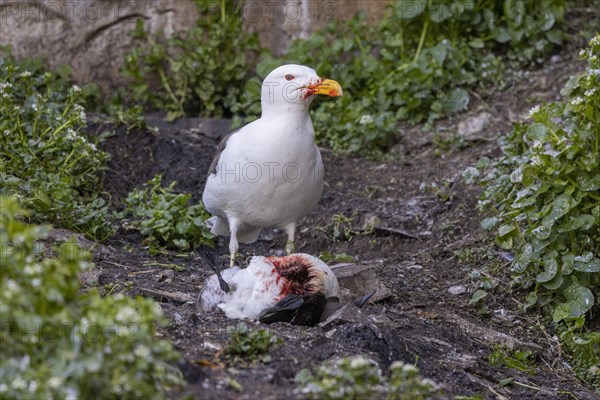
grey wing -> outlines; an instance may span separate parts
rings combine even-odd
[[[224,137],[218,145],[216,154],[209,168],[208,175],[212,175],[217,173],[216,172],[220,157],[221,153],[225,150],[227,143],[227,142],[231,136],[240,131],[241,128],[230,133]]]

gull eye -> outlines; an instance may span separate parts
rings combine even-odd
[[[285,77],[285,78],[287,81],[291,81],[292,80],[296,78],[293,75],[289,74],[288,73]]]

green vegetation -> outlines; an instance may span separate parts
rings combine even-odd
[[[152,399],[165,398],[168,389],[182,382],[178,370],[166,363],[178,358],[169,343],[155,338],[155,322],[165,323],[158,306],[150,300],[141,298],[133,299],[121,295],[101,297],[95,288],[84,294],[79,293],[79,274],[93,266],[89,261],[90,255],[78,247],[73,239],[57,249],[57,258],[46,257],[44,247],[40,244],[51,228],[45,225],[30,225],[22,221],[29,216],[19,205],[15,197],[0,197],[0,235],[2,266],[0,270],[0,346],[2,353],[0,360],[0,398],[93,398],[98,399],[135,398]]]
[[[395,361],[390,367],[390,376],[386,379],[373,361],[360,356],[342,358],[330,364],[319,366],[314,372],[304,369],[295,378],[299,386],[297,392],[310,399],[351,399],[382,398],[384,395],[386,400],[418,400],[427,399],[437,393],[436,385],[433,381],[422,378],[416,366]]]
[[[530,350],[511,350],[504,346],[496,346],[493,351],[488,357],[489,364],[493,366],[503,366],[519,370],[523,372],[530,373],[535,372],[535,356]]]
[[[591,48],[582,51],[582,57],[590,62],[585,73],[570,80],[562,91],[564,101],[534,107],[530,112],[531,122],[516,125],[514,130],[505,138],[502,147],[504,155],[489,166],[489,173],[480,181],[487,186],[479,207],[493,212],[493,216],[482,221],[482,228],[496,230],[498,246],[517,252],[511,271],[515,282],[531,291],[527,299],[527,306],[539,305],[551,307],[554,322],[583,315],[594,305],[594,293],[600,286],[600,247],[600,210],[598,190],[600,186],[600,62],[600,35],[591,40]],[[484,160],[479,167],[488,168],[488,161]]]
[[[202,203],[190,206],[191,194],[177,194],[173,192],[176,182],[172,182],[167,188],[161,187],[162,176],[158,175],[145,184],[143,189],[135,189],[129,193],[125,201],[127,213],[133,216],[127,227],[139,230],[145,238],[144,242],[148,245],[151,253],[160,252],[163,247],[171,248],[180,251],[190,251],[202,244],[213,245],[213,236],[205,224],[209,216]]]
[[[363,13],[348,21],[330,24],[308,38],[295,40],[284,57],[275,57],[260,47],[257,37],[243,33],[240,3],[222,0],[218,3],[197,1],[201,16],[194,29],[169,39],[145,33],[141,21],[131,34],[145,42],[126,56],[123,74],[133,79],[137,101],[168,111],[168,121],[185,115],[214,117],[235,116],[237,123],[258,117],[260,81],[275,67],[287,63],[297,63],[313,66],[320,74],[341,81],[346,96],[334,101],[317,101],[312,111],[318,140],[338,152],[378,155],[399,138],[397,122],[402,119],[411,122],[430,121],[467,109],[471,92],[475,88],[497,87],[502,84],[504,64],[519,67],[541,62],[546,54],[564,41],[563,20],[567,0],[520,1],[512,0],[493,2],[486,0],[419,0],[408,3],[400,1],[391,2],[384,17],[378,24],[367,24]],[[158,80],[160,84],[158,88],[151,84]]]
[[[243,29],[243,19],[239,17],[241,3],[223,0],[219,3],[195,0],[201,15],[194,28],[178,33],[173,38],[165,39],[161,33],[155,37],[145,32],[141,19],[132,32],[132,36],[143,41],[148,45],[135,47],[126,57],[122,70],[124,76],[132,78],[135,100],[168,112],[167,117],[169,121],[188,115],[196,116],[229,117],[243,110],[245,104],[244,97],[253,92],[260,96],[260,81],[253,77],[253,64],[249,53],[259,48],[257,35],[247,35]],[[255,114],[260,110],[258,103],[249,112]],[[153,83],[157,80],[161,83],[157,88]]]
[[[481,222],[483,229],[495,230],[497,243],[500,247],[516,252],[510,271],[514,282],[529,292],[524,309],[535,306],[544,308],[563,329],[562,339],[571,351],[577,373],[597,383],[598,371],[590,378],[590,362],[598,361],[597,334],[584,332],[585,316],[595,303],[600,286],[600,122],[600,34],[590,40],[590,47],[581,51],[580,56],[589,63],[584,73],[571,79],[562,90],[563,101],[536,106],[529,112],[530,122],[518,124],[502,143],[503,156],[491,163],[483,159],[478,167],[488,173],[480,180],[486,188],[479,206],[493,215]]]
[[[281,339],[266,329],[258,328],[251,331],[245,323],[240,323],[236,326],[231,326],[227,327],[227,333],[229,337],[229,343],[224,350],[224,355],[226,359],[234,363],[251,364],[258,361],[265,363],[271,362],[271,357],[269,353],[270,349],[277,346],[282,343]]]
[[[596,388],[596,392],[600,395],[600,332],[596,331],[586,331],[584,328],[585,319],[581,317],[571,319],[560,327],[559,339],[567,352],[566,359],[577,375],[584,381]]]
[[[31,211],[31,217],[36,221],[49,222],[83,233],[92,238],[101,240],[111,235],[116,229],[110,221],[107,203],[99,194],[101,172],[105,169],[107,154],[96,147],[99,138],[89,138],[81,130],[87,120],[82,103],[82,90],[76,86],[67,87],[64,83],[64,73],[43,72],[41,63],[30,60],[23,63],[17,63],[8,51],[2,51],[0,58],[0,194],[17,195]]]
[[[346,263],[353,263],[357,261],[356,257],[345,253],[332,253],[328,251],[324,251],[319,254],[318,258],[327,264]]]
[[[354,211],[349,213],[344,213],[342,212],[335,214],[331,217],[327,226],[318,228],[334,241],[350,241],[355,237],[361,235],[369,235],[373,234],[375,227],[380,220],[375,216],[370,217],[363,221],[359,221],[359,217],[358,212]]]

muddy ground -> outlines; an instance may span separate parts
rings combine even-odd
[[[521,295],[503,290],[491,291],[482,309],[468,303],[479,282],[470,274],[475,270],[503,279],[497,272],[507,267],[506,254],[502,254],[479,228],[480,214],[475,210],[480,189],[462,182],[461,172],[482,157],[499,155],[496,139],[510,130],[511,124],[541,100],[555,100],[566,79],[584,67],[564,54],[554,56],[541,70],[521,75],[496,94],[473,96],[470,111],[440,122],[428,130],[421,126],[403,126],[388,160],[379,161],[337,156],[322,148],[326,172],[325,192],[318,208],[300,223],[296,243],[298,251],[318,255],[323,252],[352,254],[358,264],[373,266],[377,277],[392,291],[388,299],[364,305],[361,315],[326,326],[302,327],[279,323],[267,327],[284,341],[271,351],[272,361],[248,366],[223,362],[220,354],[227,341],[226,328],[237,323],[218,312],[196,315],[194,300],[207,277],[213,272],[199,257],[185,258],[173,254],[151,257],[138,234],[122,231],[95,254],[97,285],[132,295],[152,296],[158,300],[171,324],[160,331],[185,356],[180,366],[188,384],[174,398],[189,395],[196,399],[270,399],[299,398],[293,378],[303,368],[348,355],[362,354],[376,360],[384,372],[395,359],[417,364],[424,376],[436,381],[447,397],[480,395],[492,399],[596,398],[592,390],[577,380],[559,357],[560,350],[551,327],[545,330],[538,315],[520,312]],[[151,123],[158,125],[158,132],[126,132],[121,128],[103,143],[111,158],[104,187],[117,207],[128,191],[161,173],[166,184],[176,179],[178,190],[194,194],[195,202],[201,197],[206,174],[221,135],[227,133],[222,124],[198,126],[199,120],[182,120],[169,125],[152,116]],[[533,350],[537,355],[534,373],[489,365],[488,356],[499,343],[516,348]],[[352,225],[358,232],[363,222],[377,216],[379,228],[373,232],[352,234],[351,239],[332,240],[331,217],[340,213],[353,217]],[[250,255],[264,255],[282,252],[286,236],[281,232],[268,231],[254,244],[241,246],[241,261]],[[97,133],[114,128],[98,122],[89,126],[89,132]],[[502,387],[498,383],[509,376],[521,383]],[[162,267],[154,262],[180,265],[183,272]],[[226,255],[226,241],[217,242]]]

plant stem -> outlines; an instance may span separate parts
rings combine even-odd
[[[163,69],[162,67],[159,67],[158,70],[161,80],[162,83],[169,96],[174,103],[178,105],[179,109],[179,111],[183,113],[183,108],[181,105],[181,103],[177,98],[173,92],[168,82]]]
[[[428,14],[426,14],[425,17],[426,18],[422,31],[417,50],[414,57],[413,62],[415,62],[416,63],[420,55],[425,39],[428,29],[429,25],[429,21]],[[429,0],[427,5],[428,9],[431,7],[431,0]]]

